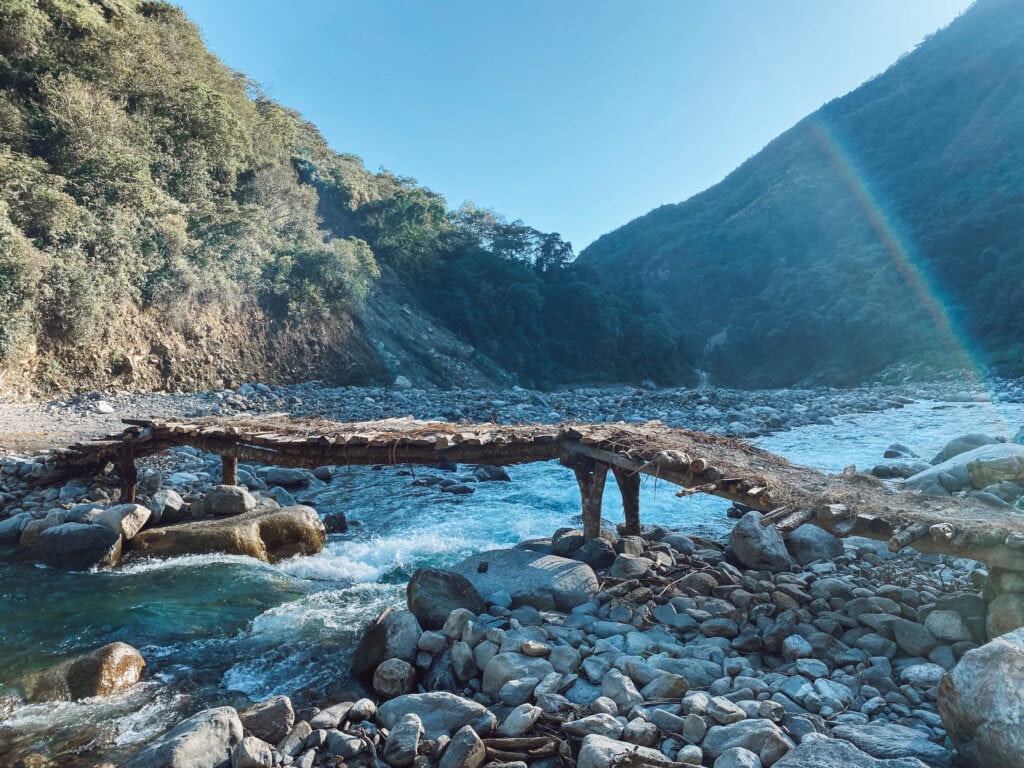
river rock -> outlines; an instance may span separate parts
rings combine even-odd
[[[183,522],[178,524],[143,530],[130,542],[131,555],[167,557],[195,554],[223,553],[250,556],[263,561],[274,562],[294,556],[316,554],[322,550],[326,537],[326,531],[316,511],[309,507],[300,505],[282,508],[272,501],[262,501],[256,508],[246,513],[222,519]]]
[[[392,658],[383,661],[376,669],[373,676],[373,688],[381,697],[388,699],[409,693],[414,689],[416,681],[416,672],[412,665],[402,659]]]
[[[465,576],[455,572],[434,568],[421,568],[414,573],[407,586],[407,601],[409,609],[416,617],[423,628],[433,630],[442,628],[451,611],[460,608],[466,609],[477,615],[484,613],[487,608],[479,592]]]
[[[254,736],[245,736],[234,748],[231,754],[231,768],[272,768],[274,764],[274,758],[271,745]]]
[[[418,641],[422,630],[415,616],[410,611],[387,608],[366,627],[354,654],[352,670],[354,674],[363,678],[371,676],[379,665],[387,659],[400,659],[407,662],[413,662],[416,657]]]
[[[996,596],[989,605],[986,621],[986,633],[989,639],[993,639],[1005,634],[1024,627],[1024,593],[1006,593]]]
[[[774,764],[774,768],[929,768],[926,764],[915,758],[876,759],[846,741],[812,733],[803,737],[800,744]]]
[[[924,625],[903,618],[894,618],[890,625],[895,640],[900,649],[910,656],[926,657],[936,644],[936,639]]]
[[[56,568],[67,570],[87,570],[91,568],[112,566],[119,560],[122,550],[123,538],[109,527],[79,523],[64,523],[44,530],[33,540],[27,551],[28,557],[40,563]]]
[[[308,486],[310,481],[309,474],[302,469],[278,467],[270,467],[263,474],[263,478],[268,486],[279,486],[283,488],[299,488]]]
[[[709,729],[701,746],[705,752],[714,758],[731,748],[740,747],[759,754],[769,741],[776,741],[791,747],[792,743],[782,730],[772,721],[765,719],[747,719],[726,725],[714,726]]]
[[[90,697],[110,695],[126,689],[137,683],[145,666],[145,661],[135,648],[122,642],[114,642],[88,653],[65,661],[26,680],[25,684],[26,696],[31,701],[58,700],[77,700]]]
[[[936,768],[946,768],[952,764],[952,754],[941,746],[931,741],[920,731],[904,726],[875,721],[865,725],[838,725],[833,730],[834,735],[850,742],[863,751],[876,758],[896,758],[911,757],[916,758]]]
[[[805,566],[815,561],[829,561],[843,554],[842,542],[830,533],[814,525],[805,524],[793,531],[785,541],[787,550],[799,564]]]
[[[218,485],[212,487],[203,499],[201,507],[203,513],[219,517],[239,515],[254,510],[257,505],[256,499],[245,489],[239,486],[231,485]]]
[[[467,725],[459,729],[451,739],[443,754],[437,768],[480,768],[486,758],[486,748],[483,742],[473,729]]]
[[[201,711],[182,721],[167,733],[152,742],[125,764],[122,768],[226,768],[229,764],[232,751],[243,737],[243,728],[236,711],[231,707],[219,707]]]
[[[939,465],[957,456],[983,446],[998,444],[997,440],[991,436],[979,433],[972,433],[955,438],[947,443],[944,447],[931,461],[931,465]]]
[[[584,737],[577,762],[577,768],[612,768],[624,756],[628,753],[635,753],[636,764],[643,765],[644,759],[650,760],[655,765],[668,762],[666,756],[658,750],[639,746],[626,742],[616,740],[597,734],[592,734]]]
[[[751,511],[744,515],[734,527],[730,535],[729,545],[737,559],[747,567],[752,569],[779,572],[792,569],[793,564],[781,535],[774,525],[762,526],[761,521],[763,516],[759,512]]]
[[[714,761],[714,768],[762,768],[762,763],[758,755],[744,748],[736,747],[725,751]]]
[[[953,642],[960,641],[968,641],[972,638],[970,631],[959,614],[954,611],[946,610],[935,610],[927,616],[924,625],[936,639]]]
[[[239,717],[246,731],[262,740],[271,744],[277,744],[289,733],[295,722],[295,712],[289,697],[283,695],[279,695],[253,705],[240,713]]]
[[[510,652],[496,654],[487,662],[482,679],[482,691],[493,700],[496,700],[501,689],[507,682],[529,678],[542,679],[555,670],[547,659],[527,656],[523,654]]]
[[[431,692],[422,694],[410,694],[398,697],[382,704],[377,713],[377,719],[386,728],[393,728],[403,716],[411,713],[418,715],[424,730],[424,739],[436,739],[443,735],[448,737],[465,726],[470,726],[478,733],[487,734],[497,726],[496,717],[482,705],[448,692]]]
[[[945,495],[966,488],[980,489],[1002,480],[1018,480],[1024,478],[1024,446],[1008,443],[996,443],[979,447],[958,454],[934,466],[907,479],[904,484],[905,488],[935,495]]]
[[[598,592],[598,580],[592,568],[581,562],[520,548],[484,552],[471,556],[452,569],[467,578],[481,595],[487,596],[504,591],[512,595],[512,606],[528,605],[541,610],[557,610],[567,611],[590,600]]]
[[[187,517],[187,506],[178,492],[172,489],[162,489],[153,494],[150,504],[151,514],[149,525],[154,526],[161,524],[169,524],[179,522]]]
[[[998,637],[978,648],[966,652],[951,672],[944,677],[939,687],[937,706],[943,725],[967,766],[978,768],[997,766],[1001,768],[1024,768],[1024,698],[1020,695],[1024,687],[1024,628]]]
[[[411,765],[416,757],[421,737],[425,731],[419,717],[414,713],[406,713],[391,727],[383,752],[384,759],[391,765],[400,767]]]
[[[12,545],[18,542],[26,525],[33,519],[30,513],[20,513],[7,519],[0,521],[0,545]]]
[[[137,504],[121,504],[103,509],[93,520],[93,524],[106,526],[122,536],[126,540],[132,539],[150,519],[152,512],[147,508]]]

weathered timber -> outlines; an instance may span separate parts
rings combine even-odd
[[[226,455],[222,455],[222,483],[225,485],[237,485],[237,479],[238,461],[237,457]]]
[[[1024,572],[1024,517],[967,498],[925,497],[915,493],[893,493],[890,486],[850,468],[838,475],[825,475],[731,438],[668,428],[661,424],[461,425],[400,419],[346,424],[317,419],[293,419],[278,413],[257,418],[217,418],[176,421],[128,420],[125,432],[52,453],[55,471],[40,482],[105,470],[111,463],[121,471],[123,499],[133,498],[136,480],[135,459],[185,444],[222,456],[225,482],[237,478],[237,461],[306,468],[328,465],[435,465],[441,462],[506,465],[559,459],[573,469],[580,485],[585,533],[599,535],[601,498],[609,468],[622,490],[627,532],[639,527],[639,483],[645,474],[682,487],[678,494],[710,493],[766,514],[766,522],[787,531],[809,520],[839,536],[862,535],[889,541],[893,547],[910,543],[921,551],[951,554],[977,559],[990,565]]]

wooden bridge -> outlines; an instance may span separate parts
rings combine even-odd
[[[810,521],[840,536],[858,535],[887,540],[892,551],[911,544],[920,551],[945,553],[979,560],[991,566],[1024,571],[1024,516],[969,498],[947,498],[895,492],[875,478],[849,470],[831,477],[731,438],[668,428],[656,421],[644,424],[588,424],[536,425],[456,424],[398,419],[346,424],[318,419],[292,419],[282,414],[255,418],[226,418],[173,421],[127,420],[125,432],[55,451],[56,473],[65,476],[102,471],[113,463],[120,471],[122,501],[135,501],[137,476],[135,459],[178,446],[191,446],[221,456],[224,484],[236,484],[238,460],[269,465],[310,468],[334,465],[437,465],[441,462],[508,465],[557,459],[573,471],[580,489],[585,537],[599,536],[603,490],[610,470],[622,494],[626,534],[640,533],[640,480],[646,474],[681,487],[678,496],[700,493],[717,495],[764,514],[763,524],[774,524],[785,534]]]

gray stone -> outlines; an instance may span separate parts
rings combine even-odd
[[[812,524],[805,524],[793,531],[785,541],[786,547],[794,559],[801,565],[806,565],[819,560],[829,561],[843,554],[842,542],[830,533]]]
[[[653,565],[653,561],[646,558],[628,554],[618,554],[608,573],[609,577],[626,580],[638,578],[643,576]]]
[[[938,768],[948,768],[952,762],[952,753],[931,741],[920,731],[904,726],[878,722],[874,722],[866,725],[838,725],[833,730],[834,735],[850,742],[873,757],[885,759],[894,758],[913,757]]]
[[[233,516],[252,511],[256,508],[256,499],[246,490],[238,486],[218,485],[212,487],[203,500],[202,509],[204,513],[220,517]]]
[[[795,634],[787,637],[782,643],[781,650],[783,657],[789,660],[804,659],[813,656],[813,648],[809,642],[801,636]]]
[[[589,566],[581,562],[529,550],[517,548],[504,550],[494,550],[473,555],[455,566],[453,570],[465,576],[483,596],[502,591],[511,593],[513,606],[529,605],[541,610],[557,609],[567,611],[592,599],[598,590],[597,576]]]
[[[18,542],[25,527],[32,519],[31,513],[20,513],[7,519],[0,521],[0,545],[12,545]]]
[[[416,682],[416,672],[413,666],[404,660],[397,658],[390,658],[382,662],[374,672],[372,684],[375,692],[385,699],[392,698],[412,692]]]
[[[1024,627],[1024,594],[1018,593],[1006,593],[996,596],[989,605],[986,621],[986,633],[989,639],[993,639]]]
[[[596,734],[591,734],[584,738],[577,761],[577,768],[611,768],[618,763],[620,758],[630,753],[635,753],[638,764],[642,764],[645,758],[651,761],[655,764],[667,762],[665,755],[658,750],[642,747],[626,742],[616,740]]]
[[[954,642],[956,641],[971,640],[971,634],[961,617],[957,612],[946,610],[937,610],[931,612],[925,620],[924,625],[936,639]]]
[[[939,687],[937,707],[947,733],[959,750],[965,765],[975,768],[998,766],[1002,768],[1021,768],[1024,764],[1024,699],[1020,693],[1024,686],[1024,628],[1003,635],[976,649],[967,651],[953,670],[944,677]]]
[[[470,725],[479,733],[487,733],[494,729],[497,725],[495,716],[482,705],[448,692],[431,692],[422,694],[411,694],[398,697],[382,704],[378,711],[378,720],[385,728],[392,728],[405,714],[414,713],[419,717],[424,729],[424,739],[436,739],[442,735],[449,736],[464,726]]]
[[[231,707],[219,707],[201,711],[182,721],[168,732],[151,742],[125,764],[123,768],[226,768],[230,763],[232,750],[243,739],[243,727],[235,709]]]
[[[775,768],[929,768],[926,764],[915,758],[883,759],[876,759],[847,742],[814,733],[802,737],[800,745],[791,750],[775,764]]]
[[[312,729],[307,721],[299,720],[281,742],[278,743],[277,750],[283,755],[294,757],[302,751],[306,740],[312,734]]]
[[[781,739],[783,743],[793,744],[780,728],[770,720],[760,719],[747,719],[727,725],[714,726],[709,729],[702,744],[703,750],[712,757],[716,757],[731,748],[740,747],[759,754],[770,738]]]
[[[271,745],[254,736],[245,736],[234,748],[231,754],[231,768],[273,768],[273,753]]]
[[[715,760],[713,768],[762,768],[761,760],[757,754],[741,747],[736,747],[725,751]]]
[[[601,682],[601,689],[602,695],[612,699],[620,712],[628,712],[635,706],[642,704],[644,699],[637,689],[631,679],[616,669],[611,669]]]
[[[422,568],[415,571],[406,588],[408,608],[416,617],[422,627],[432,630],[441,629],[452,610],[460,608],[466,609],[476,615],[486,612],[486,606],[479,592],[465,576],[455,572],[434,568]]]
[[[561,729],[567,734],[581,738],[591,734],[598,734],[613,739],[619,739],[623,732],[624,726],[615,716],[605,713],[597,713],[575,720],[564,723]]]
[[[271,467],[263,474],[263,478],[268,486],[279,486],[285,488],[299,488],[308,486],[310,481],[309,474],[302,469],[278,467]]]
[[[437,768],[479,768],[484,762],[486,758],[486,748],[483,742],[471,726],[466,725],[459,729],[451,739],[443,754]]]
[[[527,703],[523,703],[512,710],[498,728],[497,735],[512,738],[522,736],[531,730],[543,713],[540,708]]]
[[[687,680],[681,676],[668,673],[664,673],[643,687],[640,692],[645,700],[656,700],[680,698],[687,693],[689,686]]]
[[[485,667],[482,681],[482,691],[493,700],[496,700],[501,689],[508,682],[530,677],[542,679],[554,670],[550,662],[544,658],[530,657],[517,653],[500,653],[491,658]]]
[[[295,722],[295,713],[289,697],[281,695],[272,697],[262,702],[253,705],[240,713],[240,719],[245,730],[260,739],[271,744],[277,744],[289,733]],[[330,727],[337,725],[336,720]]]
[[[415,660],[418,642],[422,631],[416,618],[410,611],[388,609],[377,616],[364,631],[353,657],[353,673],[360,677],[369,678],[384,660],[395,658],[411,663]]]
[[[162,524],[167,524],[179,522],[186,517],[187,508],[184,501],[178,492],[172,489],[162,489],[153,494],[150,501],[151,517],[148,524],[152,526]]]
[[[418,750],[420,739],[424,732],[420,719],[414,712],[403,715],[391,728],[383,752],[383,757],[390,765],[399,767],[411,765],[416,757]]]
[[[93,524],[104,525],[120,535],[126,540],[132,539],[150,519],[152,512],[147,508],[137,504],[120,504],[103,509],[93,520]]]
[[[895,641],[901,650],[911,656],[926,657],[936,644],[935,638],[925,626],[906,619],[896,618],[891,624]]]
[[[781,535],[774,525],[763,526],[761,513],[752,511],[743,516],[733,528],[729,540],[729,545],[736,558],[748,568],[778,572],[792,569],[793,564]]]
[[[36,561],[54,568],[66,570],[87,570],[94,567],[110,566],[116,563],[121,555],[123,538],[108,526],[92,525],[77,523],[63,523],[46,529],[33,540],[28,549],[29,556]]]

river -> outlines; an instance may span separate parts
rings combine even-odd
[[[62,756],[63,765],[93,765],[100,756],[116,762],[192,711],[222,703],[239,705],[277,693],[289,694],[300,705],[340,700],[353,690],[346,670],[361,627],[384,606],[402,601],[404,584],[416,568],[427,565],[449,565],[472,553],[550,534],[559,527],[579,524],[579,496],[571,472],[554,462],[509,468],[512,483],[481,483],[473,495],[455,496],[412,485],[410,476],[398,468],[350,468],[341,470],[330,485],[333,506],[320,505],[321,515],[340,507],[356,525],[347,534],[331,535],[323,553],[270,565],[242,557],[196,556],[134,563],[117,570],[92,573],[63,573],[32,566],[0,566],[0,691],[16,689],[17,680],[61,657],[120,640],[139,648],[147,663],[145,681],[126,694],[84,702],[22,705],[0,727],[0,762],[31,747]],[[1011,437],[1024,422],[1024,405],[921,401],[896,410],[838,417],[832,425],[806,426],[755,440],[756,445],[827,472],[837,472],[851,464],[870,470],[891,442],[905,443],[928,460],[954,435],[975,432]],[[728,533],[727,502],[705,497],[675,498],[675,487],[647,477],[641,489],[641,521],[704,536],[722,537]],[[605,517],[614,523],[623,519],[615,485],[610,482],[605,498]]]

